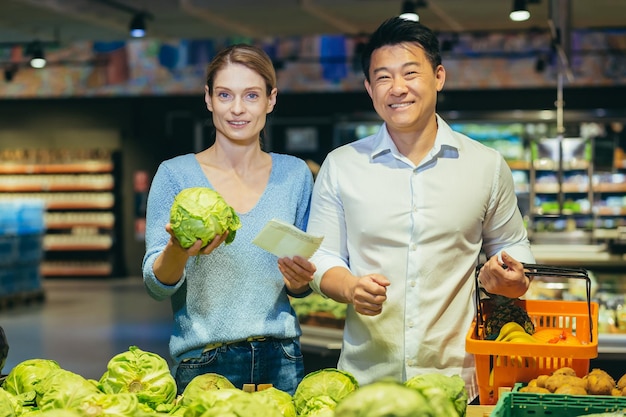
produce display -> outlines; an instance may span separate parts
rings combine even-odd
[[[324,297],[317,293],[312,293],[306,297],[298,298],[290,298],[291,304],[301,324],[313,325],[315,326],[337,328],[341,329],[344,327],[347,307],[347,304],[337,302],[330,298]]]
[[[207,187],[192,187],[181,190],[175,198],[170,213],[170,223],[173,232],[183,248],[190,248],[198,239],[202,240],[202,246],[206,245],[217,235],[229,231],[225,243],[230,244],[235,238],[237,229],[241,228],[241,222],[235,211],[223,198],[219,193]]]
[[[189,383],[182,394],[178,395],[175,381],[165,359],[154,353],[144,351],[133,345],[128,350],[111,358],[104,373],[99,380],[87,379],[62,367],[52,359],[30,359],[20,363],[11,370],[0,386],[0,417],[270,417],[387,417],[392,416],[465,417],[468,397],[461,376],[450,377],[438,374],[427,374],[414,377],[404,383],[390,380],[382,380],[361,387],[350,373],[333,368],[323,369],[306,374],[293,395],[270,386],[252,393],[235,387],[223,376],[211,373],[198,376]]]
[[[541,375],[533,379],[525,386],[519,389],[519,392],[541,393],[546,394],[593,395],[626,396],[626,373],[617,382],[607,371],[597,368],[593,369],[582,377],[577,375],[574,369],[567,367],[563,367],[558,369],[549,375]]]

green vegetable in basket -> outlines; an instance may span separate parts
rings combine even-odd
[[[206,246],[216,235],[220,235],[228,231],[228,236],[225,241],[227,245],[235,239],[236,232],[241,226],[241,222],[235,211],[223,198],[219,193],[207,187],[193,187],[181,190],[175,198],[170,211],[170,225],[175,236],[183,248],[189,248],[198,240],[202,240],[202,247]]]

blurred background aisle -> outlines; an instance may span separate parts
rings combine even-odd
[[[25,305],[5,306],[0,310],[0,325],[4,329],[9,345],[9,353],[2,373],[6,374],[17,364],[25,359],[40,358],[56,360],[60,366],[88,378],[99,379],[106,369],[108,361],[115,355],[126,350],[132,345],[159,354],[169,361],[168,348],[171,312],[169,301],[158,302],[150,298],[145,291],[141,278],[131,277],[120,279],[60,280],[44,280],[45,301],[41,302],[35,301]]]

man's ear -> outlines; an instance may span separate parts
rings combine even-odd
[[[436,69],[435,74],[437,89],[438,92],[442,91],[442,90],[444,86],[446,77],[446,73],[445,69],[442,65],[438,65]]]
[[[372,88],[368,80],[366,78],[364,81],[364,85],[367,92],[371,99],[372,95]]]

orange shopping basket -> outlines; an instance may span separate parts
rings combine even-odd
[[[481,265],[477,266],[475,274],[477,314],[466,336],[466,351],[475,355],[476,373],[479,390],[480,403],[484,405],[497,404],[500,388],[512,387],[517,383],[526,383],[540,375],[548,375],[562,367],[572,367],[581,378],[589,372],[589,360],[598,356],[598,335],[597,331],[598,313],[598,304],[591,301],[591,282],[586,270],[581,268],[567,268],[533,264],[524,264],[528,276],[537,277],[585,278],[587,301],[535,300],[517,300],[516,302],[526,310],[537,330],[551,328],[569,331],[581,341],[581,345],[573,345],[538,343],[517,343],[485,340],[484,325],[489,313],[489,304],[480,298],[478,286],[478,276]]]

